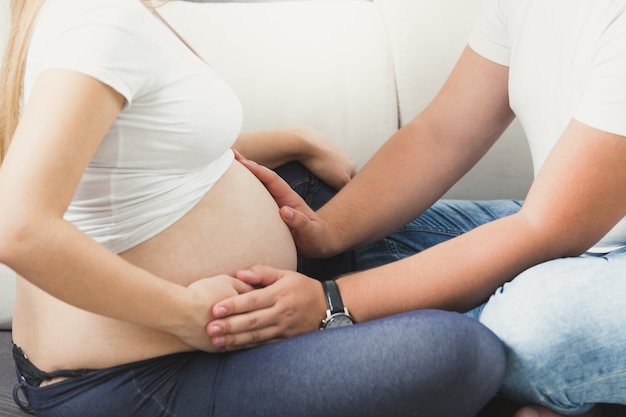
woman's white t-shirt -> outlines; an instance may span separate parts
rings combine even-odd
[[[152,237],[175,222],[191,209],[223,174],[234,159],[231,147],[239,134],[242,123],[242,108],[234,93],[203,60],[198,57],[166,26],[137,0],[47,0],[37,20],[28,54],[23,99],[28,100],[36,79],[41,72],[51,69],[67,69],[85,74],[108,85],[124,96],[126,103],[89,164],[64,218],[117,254]]]

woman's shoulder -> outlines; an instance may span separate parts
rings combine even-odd
[[[47,0],[37,19],[30,45],[27,71],[31,76],[27,79],[34,80],[41,71],[48,69],[68,69],[83,73],[104,82],[123,94],[129,100],[147,82],[143,79],[153,64],[148,58],[155,56],[155,46],[151,39],[155,19],[140,0]]]

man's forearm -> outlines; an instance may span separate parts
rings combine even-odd
[[[427,209],[449,189],[476,161],[480,156],[459,152],[458,147],[452,140],[442,141],[434,137],[418,118],[391,137],[346,187],[328,203],[317,212],[328,223],[335,236],[332,243],[335,252],[339,252],[373,242],[395,231]]]
[[[492,222],[405,259],[383,266],[343,277],[338,280],[344,301],[357,321],[365,321],[411,310],[433,308],[465,312],[484,301],[501,285],[532,265],[557,257],[558,245],[545,244],[539,245],[536,238],[538,233],[524,221],[523,216],[513,215]]]

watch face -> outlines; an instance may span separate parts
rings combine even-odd
[[[346,326],[354,324],[353,320],[347,315],[342,313],[338,313],[331,316],[327,321],[324,327],[326,329]]]

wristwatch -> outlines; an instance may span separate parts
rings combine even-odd
[[[338,286],[334,280],[328,280],[322,282],[328,308],[326,312],[326,318],[321,322],[320,330],[345,326],[354,324],[355,322],[348,310],[343,304]]]

